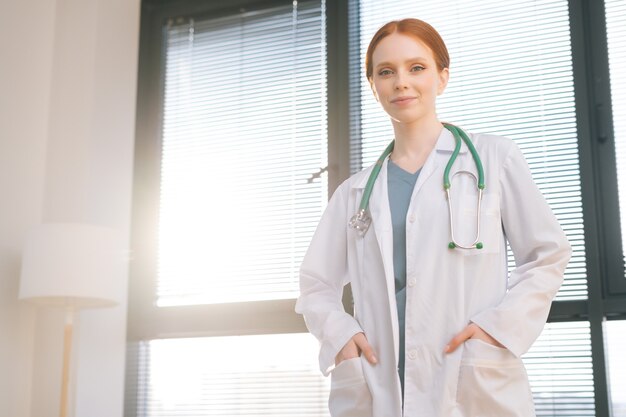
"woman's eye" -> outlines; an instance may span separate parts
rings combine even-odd
[[[382,70],[379,72],[379,76],[383,76],[391,74],[391,70],[385,69],[386,70]]]
[[[411,71],[416,72],[417,72],[421,71],[425,69],[424,67],[420,65],[416,65],[411,68]]]

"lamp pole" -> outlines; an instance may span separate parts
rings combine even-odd
[[[70,374],[71,354],[73,338],[73,320],[74,312],[72,307],[67,307],[65,313],[64,339],[63,344],[63,363],[62,374],[61,397],[60,417],[67,417],[68,413],[68,402],[69,390]]]

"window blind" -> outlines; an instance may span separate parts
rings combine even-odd
[[[626,74],[626,3],[622,0],[605,0],[608,51],[614,133],[617,170],[618,190],[619,195],[622,247],[626,248],[626,194]]]
[[[360,0],[360,31],[352,34],[360,40],[360,50],[352,52],[351,59],[359,62],[351,76],[353,94],[360,93],[360,102],[351,108],[351,119],[360,122],[360,128],[352,131],[352,172],[372,164],[393,137],[393,130],[388,117],[374,99],[364,73],[364,55],[370,40],[377,29],[389,20],[414,17],[427,21],[439,31],[447,45],[451,58],[450,79],[447,89],[437,102],[440,120],[450,121],[470,131],[499,134],[514,139],[524,153],[536,181],[568,236],[574,252],[566,274],[565,282],[557,296],[558,300],[587,299],[584,239],[569,24],[568,1],[560,0],[502,2],[493,0],[478,3],[471,1],[420,1]]]
[[[608,368],[610,399],[611,401],[612,417],[626,417],[626,371],[626,355],[623,354],[626,352],[626,320],[606,321],[604,328],[606,336],[606,352]]]
[[[165,29],[164,97],[159,228],[158,235],[158,306],[169,306],[293,298],[297,296],[297,273],[301,260],[327,200],[327,179],[320,172],[327,164],[325,37],[324,3],[319,1],[292,1],[282,6],[217,18],[189,19],[181,23],[170,23]]]
[[[142,342],[140,348],[140,362],[145,363],[140,369],[138,378],[141,389],[138,394],[137,417],[208,417],[309,416],[321,417],[330,416],[326,407],[330,384],[329,379],[322,376],[317,365],[318,342],[309,334],[284,334],[280,335],[267,335],[166,339]]]
[[[523,357],[531,385],[537,416],[560,416],[564,417],[581,416],[595,416],[595,406],[589,322],[561,322],[559,323],[548,323],[541,335],[529,351]]]

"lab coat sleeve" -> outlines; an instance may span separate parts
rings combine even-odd
[[[308,329],[320,342],[319,364],[321,372],[327,377],[334,366],[335,357],[352,336],[363,331],[357,321],[344,310],[342,302],[343,287],[348,282],[346,221],[347,199],[347,185],[345,182],[333,195],[318,225],[300,268],[300,294],[295,307],[296,312],[303,315]]]
[[[511,141],[511,147],[500,172],[500,199],[502,224],[515,258],[516,267],[509,276],[506,294],[499,305],[481,312],[470,319],[516,355],[520,356],[527,351],[541,333],[546,322],[552,301],[563,281],[563,274],[571,255],[571,247],[561,227],[531,176],[530,171],[521,151],[515,143]]]

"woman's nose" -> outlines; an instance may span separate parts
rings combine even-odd
[[[407,75],[403,73],[405,72],[399,71],[396,73],[395,84],[395,88],[398,89],[403,89],[407,87]]]

